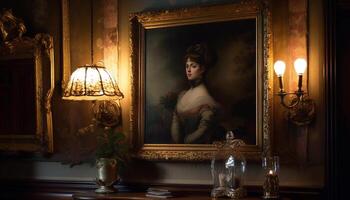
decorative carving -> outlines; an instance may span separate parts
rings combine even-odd
[[[236,4],[226,4],[218,5],[214,7],[211,6],[203,7],[183,8],[175,10],[165,10],[160,12],[154,11],[139,13],[135,13],[134,16],[137,17],[138,22],[143,24],[146,27],[152,26],[153,27],[163,24],[167,24],[171,25],[178,24],[185,24],[189,23],[192,24],[198,22],[198,18],[205,21],[214,21],[227,20],[228,17],[236,19],[240,17],[245,17],[253,15],[255,16],[259,9],[259,5],[256,0],[245,0],[247,1],[242,1]],[[177,18],[179,20],[173,20]],[[169,24],[169,20],[172,22]],[[192,18],[195,16],[196,19]]]
[[[50,56],[50,51],[52,50],[53,46],[53,39],[50,35],[41,33],[35,35],[35,39],[38,47],[42,48],[47,55],[48,56]]]
[[[157,149],[159,150],[153,150],[155,149],[150,150],[146,148],[141,149],[140,151],[136,152],[134,156],[141,159],[156,161],[159,160],[178,161],[182,160],[187,161],[204,161],[212,158],[216,150],[216,148],[211,147],[213,146],[208,146],[207,148],[203,147],[202,149],[190,148],[187,150],[161,150],[161,148]],[[248,160],[257,160],[261,159],[261,156],[254,152],[245,152],[244,155]]]
[[[303,126],[307,125],[311,123],[315,117],[315,102],[311,99],[307,97],[309,96],[304,96],[302,101],[300,101],[298,105],[288,110],[286,116],[289,121],[298,126]],[[298,101],[295,99],[291,100],[294,101]]]
[[[8,9],[3,9],[0,14],[0,30],[2,42],[6,44],[14,40],[19,40],[21,39],[23,34],[26,32],[26,28],[22,20],[16,17],[12,14],[12,10]]]
[[[273,82],[273,71],[272,66],[273,61],[272,52],[273,52],[272,37],[271,13],[270,11],[268,2],[264,0],[262,9],[263,15],[263,38],[264,58],[263,71],[264,69],[263,78],[263,85],[264,89],[263,100],[263,143],[263,150],[262,155],[271,155],[271,137],[272,129],[271,131],[272,123],[272,117],[271,113],[273,112],[273,88],[272,90]]]

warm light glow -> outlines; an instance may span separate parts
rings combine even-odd
[[[275,72],[278,77],[284,76],[283,75],[285,71],[286,66],[285,62],[284,62],[280,60],[279,60],[275,62],[274,67]]]
[[[298,75],[303,75],[306,69],[307,65],[307,64],[306,60],[302,58],[299,58],[295,60],[294,65],[295,70]]]
[[[273,174],[273,170],[269,170],[269,174],[272,175]]]
[[[104,67],[92,65],[93,66],[86,66],[80,67],[73,72],[68,83],[63,95],[63,99],[76,100],[100,100],[119,99],[123,98],[123,94],[120,91],[115,81],[112,77],[110,73]]]

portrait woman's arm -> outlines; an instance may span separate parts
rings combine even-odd
[[[213,120],[214,113],[213,110],[208,109],[204,109],[206,110],[201,111],[200,116],[201,114],[201,118],[197,129],[193,132],[185,137],[184,142],[185,143],[189,144],[190,143],[195,143],[195,141],[199,139],[204,135],[211,125],[211,124]]]
[[[171,135],[174,142],[175,143],[181,143],[181,137],[180,130],[179,119],[176,112],[174,112],[173,115],[171,127]]]

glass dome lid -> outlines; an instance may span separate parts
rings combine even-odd
[[[244,176],[246,169],[246,161],[243,155],[240,151],[240,146],[245,144],[242,140],[234,138],[234,134],[232,131],[228,131],[226,135],[226,140],[222,142],[217,142],[215,143],[217,150],[211,162],[211,171],[213,182],[213,188],[211,192],[211,196],[215,198],[218,197],[228,197],[234,199],[238,199],[244,197],[246,193],[245,189],[243,188],[244,180]]]

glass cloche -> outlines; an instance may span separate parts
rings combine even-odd
[[[211,170],[213,182],[213,188],[210,195],[214,198],[221,197],[228,197],[234,199],[239,199],[245,196],[247,191],[243,188],[244,180],[244,176],[246,169],[246,161],[243,155],[239,150],[239,147],[245,143],[239,139],[234,139],[234,134],[231,130],[226,133],[226,140],[222,142],[216,142],[217,150],[211,162]]]

